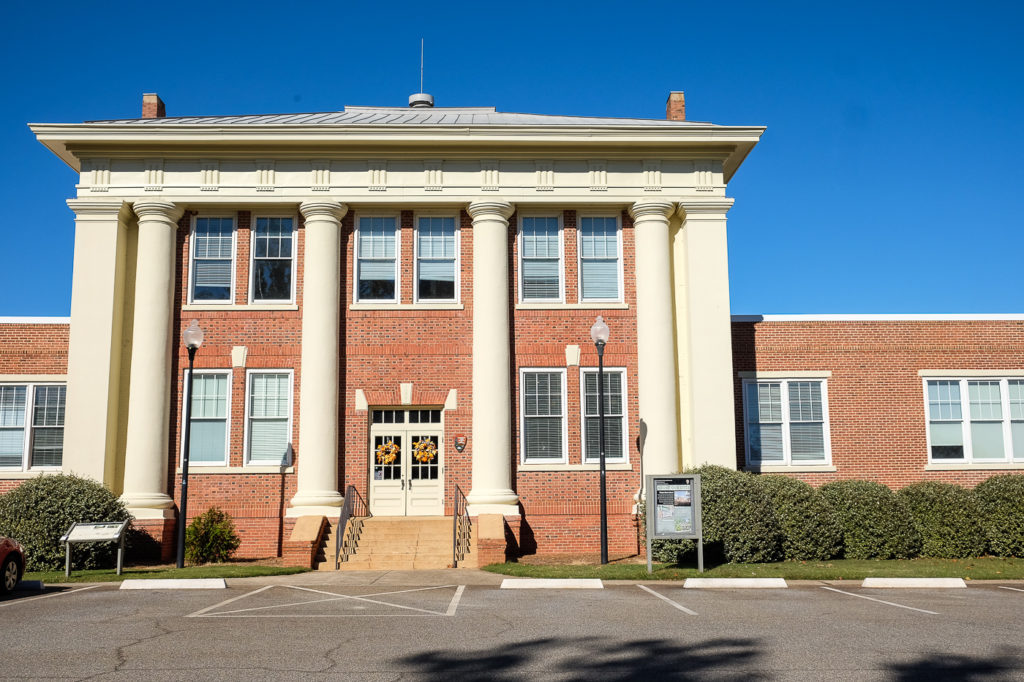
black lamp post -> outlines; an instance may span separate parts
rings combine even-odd
[[[189,366],[185,396],[185,405],[184,428],[183,434],[184,442],[182,465],[181,497],[180,501],[177,540],[177,568],[184,568],[185,542],[185,533],[187,518],[188,480],[190,448],[190,430],[191,422],[194,356],[204,340],[204,331],[199,327],[197,319],[192,321],[182,334],[183,340],[188,352]]]
[[[608,564],[607,519],[606,474],[605,429],[605,412],[603,358],[604,349],[610,335],[610,329],[604,321],[602,316],[598,316],[591,330],[591,337],[595,344],[599,360],[598,379],[599,448],[600,490],[600,522],[601,544],[601,564]]]

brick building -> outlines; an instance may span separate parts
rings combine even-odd
[[[597,549],[597,354],[588,332],[599,314],[612,330],[605,353],[610,545],[614,554],[637,550],[632,511],[643,473],[669,473],[704,462],[795,474],[817,483],[837,477],[874,478],[897,486],[924,478],[976,482],[983,471],[1024,468],[1023,442],[1021,320],[831,320],[730,318],[726,245],[727,184],[764,130],[686,121],[682,93],[671,93],[665,121],[509,114],[485,108],[434,108],[427,95],[410,98],[410,108],[351,107],[321,114],[169,118],[156,95],[145,95],[142,119],[31,125],[39,140],[77,172],[75,259],[70,320],[7,320],[0,333],[39,341],[0,352],[0,420],[7,429],[0,454],[0,491],[45,471],[66,470],[97,479],[121,495],[139,524],[169,547],[177,517],[187,361],[180,333],[195,318],[206,334],[193,373],[189,516],[216,504],[236,518],[246,556],[280,556],[300,518],[336,520],[347,489],[356,491],[376,517],[451,515],[464,491],[470,517],[503,518],[510,552],[573,552]]]

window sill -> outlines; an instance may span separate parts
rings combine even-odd
[[[219,474],[287,474],[294,473],[294,467],[290,465],[270,466],[220,466],[214,465],[208,466],[198,465],[190,463],[189,476],[196,475]],[[181,468],[177,468],[177,474],[182,473]]]
[[[930,463],[925,466],[925,471],[954,471],[977,470],[1024,470],[1024,462],[996,462],[974,463],[959,462],[955,463]]]
[[[517,469],[522,472],[529,471],[595,471],[599,470],[599,463],[575,464],[560,464],[556,463],[546,464],[534,464],[520,463]],[[614,463],[606,463],[606,471],[632,471],[632,465],[628,462],[616,462]]]
[[[826,464],[818,465],[758,465],[754,464],[745,466],[742,470],[753,473],[810,473],[819,472],[826,473],[835,472],[838,470],[835,466]]]
[[[0,469],[0,480],[24,480],[38,477],[44,475],[61,474],[61,468],[48,468],[46,469],[34,469],[26,471],[22,470],[4,470]]]
[[[395,310],[464,310],[464,304],[453,302],[446,302],[432,303],[422,302],[411,304],[387,303],[354,303],[349,306],[349,310],[354,311]]]
[[[244,304],[240,305],[220,303],[212,304],[205,304],[194,303],[181,306],[183,311],[297,311],[300,307],[296,304]]]
[[[625,310],[629,308],[629,304],[618,302],[595,302],[573,303],[545,302],[520,302],[515,305],[515,310],[621,310]]]

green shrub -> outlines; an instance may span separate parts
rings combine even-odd
[[[212,507],[194,519],[186,529],[185,546],[185,559],[191,564],[219,563],[229,560],[241,543],[230,516],[216,507]]]
[[[980,508],[972,491],[953,484],[934,482],[922,482],[905,487],[897,493],[897,497],[904,503],[921,537],[921,556],[940,558],[962,558],[977,557],[985,554],[986,542],[980,519]]]
[[[63,569],[66,550],[59,540],[75,522],[120,522],[131,518],[122,502],[109,490],[97,482],[71,475],[57,474],[30,479],[0,497],[0,534],[13,537],[25,546],[28,571]],[[72,566],[77,569],[107,568],[115,563],[117,544],[105,543],[72,544]]]
[[[776,561],[781,558],[781,529],[769,499],[752,474],[739,472],[713,465],[704,465],[692,471],[701,475],[701,498],[703,537],[713,556],[717,549],[727,561],[737,563],[756,563]]]
[[[909,558],[916,555],[920,547],[920,537],[904,504],[889,488],[879,483],[857,480],[846,480],[827,484],[819,489],[836,513],[844,533],[844,553],[847,558],[856,559],[878,558],[882,559]]]
[[[832,508],[817,489],[800,480],[778,475],[761,475],[755,479],[768,498],[779,522],[782,533],[782,550],[784,558],[792,560],[826,560],[840,556],[842,549],[842,528]]]
[[[989,551],[994,555],[1008,557],[1024,557],[1024,475],[1014,474],[1004,474],[991,477],[976,486],[974,493],[981,509],[983,527],[988,543]]]

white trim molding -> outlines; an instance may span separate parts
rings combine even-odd
[[[798,378],[821,378],[825,379],[833,377],[831,370],[797,370],[795,371],[740,371],[736,373],[738,377],[744,379],[775,379]]]
[[[918,371],[918,377],[941,378],[982,377],[1024,377],[1024,369],[1013,369],[1009,370],[997,369],[952,369],[950,370],[922,369]]]

